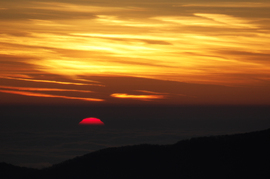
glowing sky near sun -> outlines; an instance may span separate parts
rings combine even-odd
[[[230,1],[226,0],[210,1],[192,0],[188,1],[164,0],[157,1],[151,0],[125,1],[121,0],[116,2],[105,0],[95,1],[55,0],[12,1],[4,0],[0,2],[0,91],[1,95],[12,94],[35,97],[44,97],[104,102],[111,98],[115,100],[152,101],[159,100],[174,100],[176,96],[189,97],[193,101],[196,93],[190,95],[170,90],[161,85],[162,81],[169,81],[199,84],[216,85],[247,88],[251,87],[260,88],[258,92],[270,87],[270,3],[264,0]],[[160,85],[146,89],[145,83],[140,84],[132,89],[126,90],[124,82],[111,78],[117,86],[112,88],[101,79],[92,77],[128,77],[157,80],[161,81]],[[248,92],[244,95],[249,96],[252,92]],[[208,93],[199,94],[204,96]]]

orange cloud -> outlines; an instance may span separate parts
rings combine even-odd
[[[22,95],[26,96],[43,97],[56,98],[71,99],[87,101],[104,101],[103,99],[93,98],[88,98],[74,97],[58,95],[55,95],[40,93],[27,92],[21,91],[5,90],[0,90],[0,92],[14,94]]]
[[[30,7],[33,9],[41,9],[54,11],[58,11],[63,12],[63,11],[70,12],[83,12],[87,13],[92,12],[108,12],[127,11],[140,11],[144,10],[142,8],[124,7],[105,7],[89,5],[78,5],[69,3],[51,2],[34,2],[37,6]]]
[[[164,93],[156,92],[145,90],[134,90],[136,91],[145,93],[154,94],[170,94],[168,93]]]
[[[17,4],[0,2],[0,22],[2,26],[0,36],[1,74],[6,75],[20,73],[30,74],[39,72],[60,75],[68,77],[77,77],[81,75],[90,76],[129,76],[192,83],[202,83],[228,85],[251,84],[270,82],[267,77],[270,73],[269,62],[270,36],[269,35],[269,17],[267,9],[260,7],[269,7],[270,3],[261,1],[251,2],[217,2],[213,3],[187,2],[169,2],[164,0],[160,3],[153,2],[145,3],[137,2],[131,6],[119,3],[98,3],[86,2],[82,4],[78,2],[65,3],[55,2],[34,2]],[[15,80],[64,84],[101,86],[97,83],[91,84],[66,82],[20,78]],[[256,14],[251,16],[246,15],[244,8],[249,8]],[[233,51],[249,53],[253,55],[244,55],[237,53],[226,53]],[[217,13],[215,7],[226,8]],[[140,13],[130,13],[130,11],[140,11]],[[259,60],[263,54],[265,60]],[[238,7],[233,10],[229,7]],[[178,6],[182,8],[180,12]]]
[[[25,87],[21,87],[5,86],[0,86],[0,88],[11,89],[19,90],[30,91],[57,91],[62,92],[66,91],[75,92],[92,93],[92,91],[84,90],[67,89],[49,88],[41,88]]]
[[[134,99],[142,100],[146,100],[159,99],[163,99],[166,97],[163,95],[134,95],[123,93],[114,93],[110,95],[112,96],[110,97],[119,98]]]
[[[0,76],[0,78],[8,79],[19,80],[26,81],[37,82],[52,83],[60,84],[69,85],[80,85],[78,86],[85,85],[91,85],[98,86],[102,86],[104,85],[96,84],[83,83],[71,82],[56,81],[52,80],[42,80],[27,78],[10,77],[8,77],[10,76]]]
[[[246,8],[263,7],[269,7],[270,5],[270,3],[264,2],[213,2],[209,3],[203,2],[204,3],[191,4],[187,4],[175,5],[175,7],[209,7],[207,8],[212,7],[212,8],[215,7],[215,8],[217,7],[222,8],[220,7],[227,8]]]

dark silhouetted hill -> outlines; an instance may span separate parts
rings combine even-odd
[[[270,149],[270,129],[267,130],[242,134],[194,138],[189,140],[184,140],[172,145],[150,145],[146,144],[113,148],[109,148],[90,153],[83,156],[72,159],[42,170],[28,177],[28,178],[53,179],[59,178],[76,179],[81,179],[92,178],[96,179],[103,178],[115,179],[160,178],[179,178],[183,179],[204,178],[217,178],[221,179],[234,178],[253,178],[260,179],[265,178],[270,179],[270,174],[269,167],[270,161],[270,157],[269,153]]]
[[[0,178],[3,179],[10,179],[29,178],[27,177],[32,176],[36,174],[40,171],[38,169],[34,169],[30,168],[16,166],[2,162],[0,164]]]

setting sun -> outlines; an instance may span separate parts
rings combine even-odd
[[[100,119],[92,117],[88,118],[86,118],[82,120],[79,124],[80,125],[104,125],[104,124]]]

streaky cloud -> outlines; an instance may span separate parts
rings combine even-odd
[[[195,3],[185,4],[173,5],[176,7],[208,7],[206,8],[213,7],[231,8],[255,8],[266,7],[270,7],[270,3],[263,2],[265,3],[259,2],[210,2],[205,2],[203,3]]]
[[[51,83],[61,84],[66,85],[77,85],[81,86],[84,85],[88,85],[101,86],[103,85],[96,84],[82,83],[72,82],[62,81],[46,80],[37,79],[27,78],[12,77],[8,76],[0,76],[0,78],[8,79],[17,80],[27,81],[36,82]]]
[[[111,94],[111,97],[117,98],[121,98],[132,99],[144,100],[148,101],[147,100],[159,99],[163,99],[166,97],[163,95],[137,95],[133,94],[121,93],[115,93]]]
[[[0,92],[5,93],[15,94],[20,95],[28,96],[39,97],[58,98],[67,99],[77,100],[90,101],[95,101],[100,102],[105,100],[102,99],[94,98],[90,98],[74,97],[68,96],[56,95],[41,93],[28,92],[22,91],[5,90],[0,90]]]
[[[133,90],[135,91],[142,92],[142,93],[155,94],[170,94],[168,93],[154,92],[153,91],[143,90]]]
[[[42,88],[26,87],[20,87],[8,86],[4,86],[0,85],[0,88],[11,89],[19,90],[28,91],[53,91],[57,92],[55,91],[62,92],[68,91],[71,92],[76,92],[89,93],[93,93],[93,91],[85,90],[68,89],[50,88]]]

